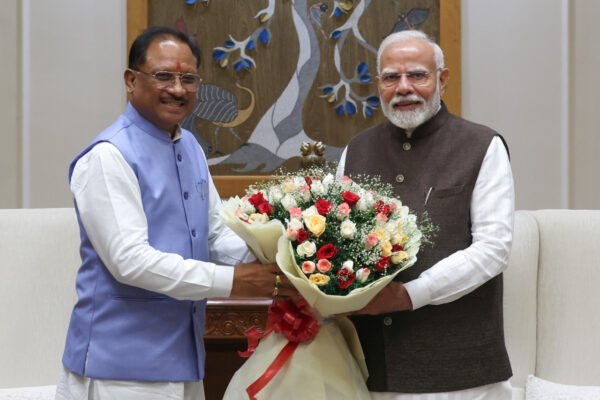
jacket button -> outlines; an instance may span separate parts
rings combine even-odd
[[[411,143],[407,142],[404,142],[402,146],[405,151],[407,151],[411,150],[412,146],[411,147]]]
[[[402,174],[398,174],[395,179],[397,183],[403,183],[405,179],[404,175]]]
[[[197,234],[195,229],[192,229],[191,231],[191,235],[194,237],[196,237],[196,233]]]
[[[386,326],[390,326],[392,323],[392,318],[389,316],[385,316],[383,320],[383,324]]]
[[[177,155],[177,160],[181,162],[182,160],[182,155],[180,154]]]
[[[189,197],[189,196],[188,192],[184,192],[183,196],[186,201]]]

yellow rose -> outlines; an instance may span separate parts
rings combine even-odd
[[[258,213],[254,213],[250,215],[248,220],[249,220],[250,223],[264,223],[268,222],[269,218],[268,218],[267,214],[263,213],[262,214]]]
[[[398,232],[402,232],[402,225],[403,227],[402,221],[399,220],[397,223],[397,230]]]
[[[326,225],[326,218],[320,215],[313,215],[308,218],[306,222],[305,222],[308,229],[317,237],[318,237],[324,232]]]
[[[292,193],[296,190],[296,186],[293,180],[289,179],[282,184],[282,188],[283,192],[288,193]]]
[[[397,264],[401,263],[403,261],[407,258],[407,253],[404,251],[400,251],[396,253],[395,253],[391,258],[392,263]]]
[[[327,284],[330,280],[329,276],[320,273],[317,273],[310,275],[309,280],[312,283],[318,286],[322,286]]]
[[[398,234],[394,234],[391,239],[391,243],[394,244],[404,245],[404,242],[405,244],[407,240],[407,236],[406,235]]]
[[[380,229],[375,229],[374,234],[375,232],[375,234],[379,240],[380,241],[385,241],[389,239],[389,235],[384,229],[378,228]]]
[[[390,257],[392,253],[392,244],[388,241],[387,240],[379,243],[379,245],[382,251],[382,257]]]

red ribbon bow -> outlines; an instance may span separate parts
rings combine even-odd
[[[307,302],[303,299],[296,303],[289,301],[274,301],[269,310],[265,332],[261,334],[254,325],[246,331],[248,342],[248,350],[244,352],[238,352],[241,357],[248,357],[254,353],[260,339],[265,337],[273,331],[283,334],[288,342],[279,353],[275,359],[261,376],[246,389],[251,400],[256,400],[255,395],[264,388],[283,366],[292,355],[296,349],[299,343],[313,339],[319,331],[319,326],[317,320],[305,309]]]

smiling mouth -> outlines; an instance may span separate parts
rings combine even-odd
[[[401,101],[393,103],[392,107],[395,109],[401,109],[399,110],[408,109],[413,109],[421,105],[423,103],[420,101]]]
[[[172,107],[182,107],[184,106],[186,102],[183,100],[170,99],[168,100],[161,100],[161,103]]]

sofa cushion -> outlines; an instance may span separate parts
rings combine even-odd
[[[530,375],[527,380],[526,387],[526,400],[595,400],[600,399],[600,387],[567,385],[552,382]]]
[[[600,381],[598,333],[600,329],[600,314],[597,310],[600,276],[600,210],[540,210],[534,212],[540,232],[540,244],[538,292],[538,332],[537,359],[535,375],[552,381],[578,385],[598,385]]]

